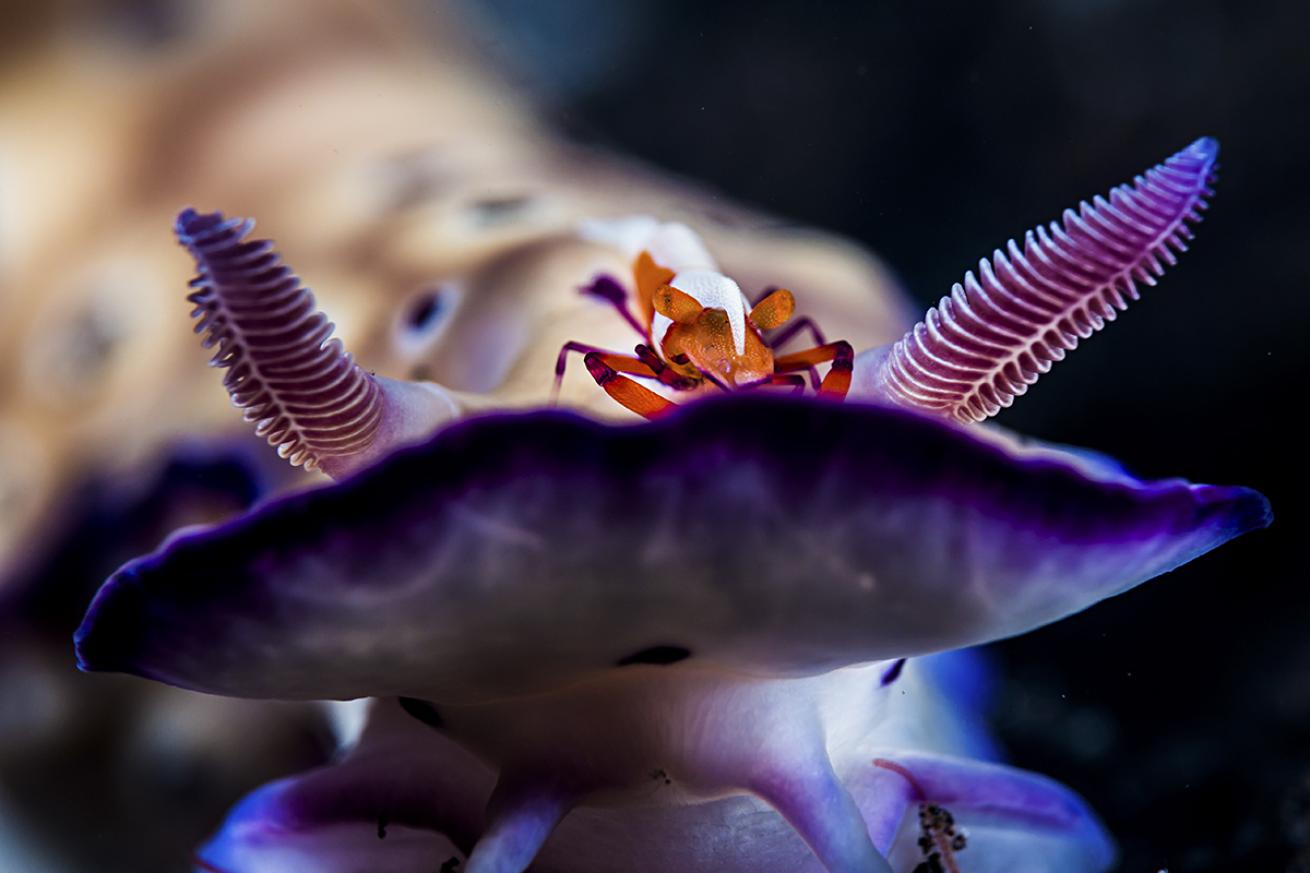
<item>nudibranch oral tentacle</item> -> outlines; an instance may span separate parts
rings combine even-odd
[[[874,844],[860,809],[835,772],[827,753],[821,748],[811,750],[810,756],[792,754],[783,759],[783,766],[759,775],[748,786],[752,792],[771,805],[805,841],[829,873],[892,873],[892,869]]]
[[[227,369],[223,385],[246,418],[293,465],[320,470],[337,477],[350,473],[398,446],[427,435],[457,412],[453,399],[435,387],[396,382],[365,372],[332,334],[334,327],[317,308],[312,294],[282,261],[269,241],[247,241],[255,222],[187,209],[180,213],[174,226],[178,240],[194,257],[199,274],[191,282],[196,332],[205,334],[204,347],[218,346],[210,365]]]
[[[498,783],[487,804],[487,826],[468,860],[465,873],[519,873],[527,869],[555,828],[573,806],[575,799],[569,791],[560,785],[522,778],[520,774],[512,774]]]
[[[1136,283],[1153,284],[1185,249],[1216,182],[1218,142],[1203,137],[1127,184],[1063,214],[1061,221],[1026,233],[1022,248],[1013,240],[979,263],[978,276],[972,272],[899,341],[889,348],[866,353],[862,392],[969,423],[985,420],[1010,405],[1057,362],[1140,296]]]
[[[391,700],[374,702],[363,741],[338,763],[266,786],[234,809],[219,834],[198,853],[219,869],[255,873],[277,873],[289,869],[311,873],[353,873],[357,868],[333,860],[370,858],[371,868],[426,873],[454,853],[461,864],[472,846],[495,779],[494,771],[447,735],[407,716]],[[1037,774],[939,752],[899,733],[896,724],[940,723],[959,718],[955,709],[933,710],[930,677],[919,660],[907,667],[907,690],[885,701],[895,718],[870,717],[869,741],[835,769],[860,811],[870,840],[899,873],[909,873],[922,857],[916,811],[925,803],[949,809],[969,839],[959,863],[969,873],[971,860],[993,870],[1094,873],[1109,868],[1115,852],[1100,823],[1075,793]],[[580,804],[560,823],[531,868],[542,873],[599,873],[613,869],[617,857],[629,873],[819,873],[823,867],[786,821],[749,793],[690,803],[683,796],[659,804],[667,780],[658,777],[648,803],[617,805]],[[386,841],[377,840],[375,825],[381,816],[390,823]],[[915,781],[913,789],[902,775],[874,762],[891,763]]]

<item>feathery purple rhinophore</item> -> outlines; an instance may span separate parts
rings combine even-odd
[[[1009,405],[1055,363],[1138,298],[1137,281],[1153,286],[1193,235],[1189,223],[1199,222],[1216,177],[1218,142],[1206,136],[1133,180],[1110,191],[1109,200],[1099,196],[1063,213],[1062,221],[1026,233],[1022,250],[1014,240],[979,263],[979,279],[972,271],[889,351],[877,379],[883,393],[902,404],[951,417],[965,423],[984,420]]]
[[[177,218],[175,229],[178,240],[194,257],[198,270],[188,299],[195,303],[196,333],[205,333],[204,347],[219,346],[210,365],[229,369],[223,382],[235,405],[243,409],[245,419],[256,423],[256,433],[266,438],[291,464],[317,470],[325,459],[361,453],[372,441],[383,418],[383,395],[375,379],[361,369],[333,336],[333,325],[316,307],[313,295],[281,260],[269,241],[245,241],[255,222],[249,219],[225,219],[220,212],[202,214],[187,208]]]

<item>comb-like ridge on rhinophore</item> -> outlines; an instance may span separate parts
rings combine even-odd
[[[197,333],[205,333],[204,347],[218,346],[210,365],[229,369],[223,383],[247,421],[257,422],[256,431],[294,465],[317,469],[325,459],[358,453],[370,445],[383,419],[383,395],[376,381],[360,367],[333,336],[333,324],[317,309],[313,295],[281,260],[269,241],[245,241],[255,222],[248,219],[225,219],[220,212],[201,214],[189,208],[179,215],[174,229],[179,241],[194,256],[199,274],[191,282]]]
[[[1091,336],[1139,297],[1137,282],[1153,285],[1193,236],[1189,223],[1199,222],[1216,178],[1218,143],[1209,137],[1200,139],[1127,184],[1063,214],[1062,221],[1026,233],[1022,250],[1014,240],[979,263],[978,276],[971,272],[894,346],[881,365],[881,390],[893,400],[967,423],[984,420],[1010,405],[1081,340]]]

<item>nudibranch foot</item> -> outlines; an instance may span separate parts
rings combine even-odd
[[[806,764],[786,771],[761,775],[751,785],[752,791],[770,804],[802,837],[829,873],[892,873],[892,868],[874,846],[860,809],[835,774],[827,757],[823,755]]]
[[[180,212],[174,228],[179,241],[193,256],[199,273],[191,282],[196,332],[205,334],[204,347],[218,347],[210,364],[228,369],[223,384],[248,422],[293,465],[322,470],[336,479],[345,476],[400,446],[417,441],[457,414],[459,408],[451,396],[436,386],[393,381],[365,372],[332,336],[335,327],[317,308],[312,294],[282,262],[269,241],[247,241],[255,222],[187,209]]]
[[[465,873],[522,873],[532,862],[551,833],[571,808],[573,799],[567,791],[556,785],[530,780],[523,781],[503,777],[493,792],[487,807],[487,827],[468,859]]]
[[[730,783],[752,773],[758,788],[690,794],[676,789],[687,762],[645,771],[632,766],[630,795],[648,786],[636,806],[615,793],[584,796],[537,767],[506,761],[497,780],[490,756],[474,757],[450,734],[411,717],[390,699],[375,702],[363,739],[340,763],[262,788],[234,810],[219,835],[199,852],[214,867],[246,873],[349,873],[360,868],[428,873],[452,852],[487,858],[523,845],[496,835],[528,832],[534,842],[561,806],[577,801],[544,841],[530,868],[541,873],[601,873],[615,869],[616,857],[629,873],[819,873],[832,870],[912,870],[923,861],[921,809],[929,805],[951,814],[956,837],[968,832],[968,854],[989,869],[1033,873],[1103,873],[1113,862],[1114,850],[1102,826],[1075,793],[1036,774],[931,750],[930,735],[965,719],[955,708],[932,704],[943,690],[922,658],[907,666],[900,691],[879,691],[878,666],[839,671],[826,677],[740,685],[725,675],[700,703],[710,716],[698,767],[724,757],[732,763],[717,772]],[[555,748],[557,766],[607,753],[593,728]],[[520,708],[519,736],[530,742],[554,710]],[[817,735],[828,745],[826,758],[796,753]],[[765,708],[763,723],[754,730],[742,693]],[[797,747],[785,724],[808,724]],[[647,711],[661,715],[675,698],[666,696]],[[516,785],[512,801],[493,783]],[[611,725],[622,745],[628,722]],[[386,840],[376,837],[379,818],[388,822]],[[754,748],[742,744],[770,733],[774,737]],[[828,724],[815,734],[816,711]],[[731,723],[738,727],[721,736],[715,731]]]
[[[851,668],[813,677],[769,680],[698,665],[694,656],[668,665],[637,664],[556,692],[472,706],[443,707],[441,732],[500,767],[500,779],[488,807],[488,829],[470,857],[470,870],[516,873],[528,864],[558,822],[571,807],[634,808],[703,804],[726,796],[751,795],[770,805],[800,836],[828,871],[843,873],[889,870],[872,841],[860,809],[841,781],[828,754],[830,745],[848,755],[850,743],[877,724],[878,705],[889,694],[878,680],[886,664]]]

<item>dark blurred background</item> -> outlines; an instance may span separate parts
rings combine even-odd
[[[1271,497],[1277,522],[1150,584],[1061,623],[989,649],[999,677],[992,720],[1013,763],[1058,778],[1086,796],[1120,842],[1127,873],[1310,870],[1310,600],[1299,546],[1305,531],[1298,399],[1307,368],[1310,214],[1310,2],[1103,0],[829,3],[662,0],[397,0],[394,10],[428,9],[431,31],[370,21],[367,3],[205,5],[195,0],[0,0],[0,94],[0,293],[0,357],[0,401],[62,451],[54,517],[60,523],[17,551],[36,555],[25,586],[10,585],[0,602],[0,859],[9,824],[71,859],[61,870],[171,870],[239,795],[263,781],[323,761],[333,745],[315,709],[237,704],[119,678],[73,675],[67,639],[94,587],[117,562],[155,545],[179,518],[223,517],[288,475],[269,452],[232,456],[222,440],[161,459],[148,476],[95,466],[130,449],[92,401],[132,393],[142,377],[129,361],[91,355],[81,377],[99,393],[64,392],[44,377],[31,410],[16,403],[25,325],[89,323],[71,302],[45,321],[25,321],[20,300],[75,300],[81,286],[63,267],[101,271],[100,236],[109,252],[183,259],[163,233],[179,190],[219,191],[233,210],[250,209],[307,256],[327,291],[342,277],[334,224],[372,226],[364,210],[334,212],[380,188],[374,174],[333,200],[353,164],[332,157],[397,128],[441,140],[463,123],[472,154],[494,141],[514,142],[504,163],[540,173],[510,130],[516,108],[497,97],[449,102],[469,87],[456,77],[410,76],[390,46],[419,38],[447,72],[481,59],[529,94],[554,128],[575,140],[633,156],[796,224],[829,228],[864,243],[884,258],[919,305],[932,304],[994,247],[1154,164],[1203,134],[1223,143],[1218,194],[1190,254],[1121,319],[1045,378],[999,422],[1037,438],[1096,447],[1144,475],[1252,485]],[[200,436],[231,415],[196,357],[135,345],[141,366],[179,375],[166,409],[154,406],[134,430],[160,419]],[[128,275],[130,294],[82,294],[151,329],[158,300],[174,301],[183,262],[161,260]],[[110,81],[101,94],[27,62],[43,17],[77,22],[86,79]],[[307,132],[291,137],[275,113],[238,114],[266,93],[290,93]],[[5,273],[42,229],[67,224],[27,274]],[[387,74],[354,90],[325,71],[344,61]],[[469,17],[476,38],[442,37],[441,23]],[[256,21],[226,38],[219,24],[245,15]],[[159,169],[169,146],[198,158]],[[320,216],[298,240],[290,218]],[[205,390],[191,390],[186,362],[194,362]],[[353,123],[333,128],[338,99]],[[444,123],[414,111],[417,94]],[[394,301],[376,300],[389,327]],[[268,461],[267,482],[248,474]],[[68,333],[82,349],[88,330]]]
[[[992,648],[1002,676],[995,721],[1013,761],[1074,785],[1100,810],[1123,847],[1123,871],[1310,871],[1310,586],[1306,586],[1301,413],[1310,307],[1310,3],[1107,0],[840,3],[643,1],[541,4],[526,0],[481,0],[485,48],[549,106],[555,121],[575,137],[631,153],[784,217],[848,233],[885,257],[918,303],[930,304],[995,247],[1141,171],[1203,134],[1222,142],[1219,193],[1190,255],[1114,325],[1044,379],[999,421],[1030,435],[1109,451],[1139,474],[1252,485],[1272,498],[1276,524],[1086,614]]]

